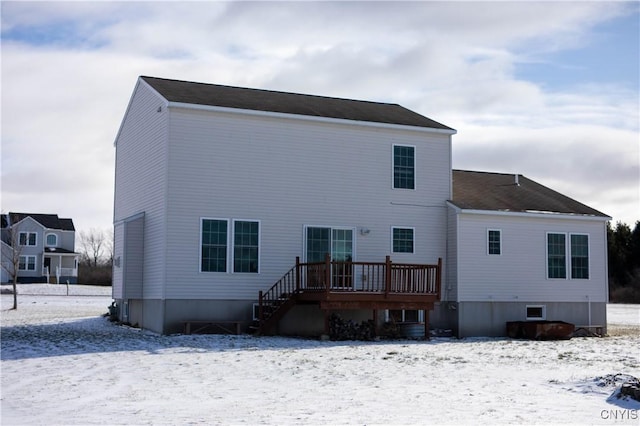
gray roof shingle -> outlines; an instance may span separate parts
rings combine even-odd
[[[453,170],[453,198],[450,202],[461,209],[520,212],[548,212],[579,215],[596,216],[606,218],[607,215],[529,179],[522,175],[518,175],[518,185],[514,174],[493,173],[473,171]]]
[[[162,96],[170,102],[251,110],[340,119],[421,127],[445,130],[455,132],[451,128],[405,108],[397,104],[381,103],[266,90],[201,83],[141,76],[141,78]]]
[[[9,214],[12,225],[19,222],[27,217],[31,217],[47,229],[56,229],[70,231],[76,231],[72,219],[59,218],[57,214],[43,214],[23,213],[11,212]]]

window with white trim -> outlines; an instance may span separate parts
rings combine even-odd
[[[546,320],[546,305],[526,305],[526,320]]]
[[[236,220],[234,223],[234,243],[233,258],[234,272],[249,273],[259,273],[259,221]]]
[[[34,232],[20,232],[19,235],[19,244],[23,246],[36,246],[37,244],[37,234]]]
[[[412,228],[392,227],[392,253],[414,253],[414,229]]]
[[[490,255],[501,255],[501,230],[495,229],[487,229],[487,253]]]
[[[551,279],[566,279],[567,276],[566,271],[566,234],[562,233],[547,233],[547,277]]]
[[[550,233],[547,233],[547,278],[552,279],[589,279],[589,237],[587,234],[569,233]]]
[[[56,234],[48,234],[46,237],[46,245],[49,247],[57,247],[57,244],[58,238]]]
[[[200,267],[200,272],[228,272],[229,264],[234,273],[259,273],[259,267],[260,221],[247,220],[211,219],[201,218]],[[228,227],[232,223],[231,229]]]
[[[22,271],[35,271],[36,267],[36,256],[20,256],[19,259],[19,265],[18,269]]]
[[[222,219],[202,219],[201,224],[201,272],[227,272],[228,223],[229,221]]]
[[[393,145],[393,189],[415,189],[415,146],[397,145]]]
[[[571,242],[570,248],[571,252],[571,279],[589,279],[589,246],[588,235],[582,234],[571,234],[570,238]]]

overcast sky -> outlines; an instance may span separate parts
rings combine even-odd
[[[1,178],[2,210],[50,213],[73,218],[78,230],[111,227],[113,207],[114,153],[113,143],[138,76],[142,75],[356,99],[397,103],[458,130],[453,139],[453,164],[460,169],[520,173],[630,225],[640,218],[640,55],[639,2],[472,2],[134,2],[1,2],[2,42]]]

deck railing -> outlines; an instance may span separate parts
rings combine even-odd
[[[259,293],[259,317],[261,321],[269,318],[294,295],[302,293],[324,293],[345,292],[385,294],[425,295],[440,296],[442,262],[441,258],[436,265],[424,264],[401,264],[392,262],[388,255],[384,262],[347,262],[331,261],[329,254],[323,262],[302,263],[297,256],[295,266],[291,269],[267,291]]]

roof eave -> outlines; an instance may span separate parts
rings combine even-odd
[[[451,201],[447,201],[447,205],[455,209],[456,213],[460,214],[485,215],[519,217],[529,217],[562,219],[600,221],[609,221],[613,218],[605,215],[596,215],[576,213],[567,213],[531,210],[525,211],[497,210],[470,209],[460,207]]]
[[[452,135],[458,132],[454,129],[444,129],[388,123],[355,120],[297,114],[245,109],[215,106],[178,102],[168,101],[167,108],[179,108],[206,111],[227,113],[242,114],[263,117],[285,118],[327,123],[354,124],[364,126],[382,128],[389,128],[401,130],[407,130]]]

